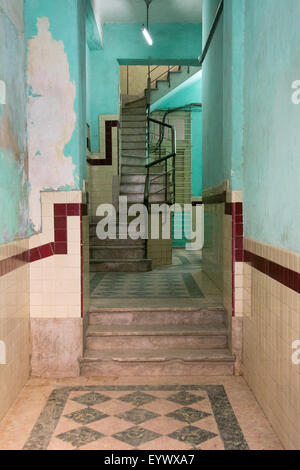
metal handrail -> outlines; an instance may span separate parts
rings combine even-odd
[[[169,78],[169,73],[175,68],[179,66],[171,66],[173,67],[168,66],[168,70],[166,70],[161,74],[157,77],[151,80],[150,82],[151,84],[158,80],[162,77],[166,75],[168,75],[168,80]],[[150,74],[159,67],[161,66],[159,65],[160,66],[156,66],[154,69],[150,70]]]
[[[165,191],[165,203],[172,204],[172,201],[169,201],[169,196],[172,195],[173,202],[175,202],[175,180],[176,136],[176,131],[174,126],[158,120],[148,117],[147,121],[148,133],[148,140],[147,144],[148,150],[148,161],[145,166],[147,171],[145,185],[144,202],[147,208],[149,206],[151,185],[155,181],[159,179],[164,179],[163,188],[152,194],[156,194]],[[171,137],[172,147],[171,153],[163,157],[160,157],[151,162],[149,161],[150,155],[150,143],[149,139],[150,131],[149,132],[151,122],[160,126],[160,136],[158,141],[159,151],[161,154],[161,146],[163,141],[160,137],[165,133],[161,131],[167,128],[171,130],[172,138]],[[165,166],[165,172],[151,178],[150,169],[163,163]],[[172,169],[168,171],[168,163],[172,158]],[[172,191],[170,191],[170,187],[172,187]]]

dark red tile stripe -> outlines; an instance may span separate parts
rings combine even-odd
[[[107,120],[105,123],[105,133],[106,151],[106,155],[105,159],[87,159],[88,163],[94,166],[111,166],[112,164],[112,128],[115,127],[119,128],[119,121],[115,120]]]
[[[259,271],[275,280],[281,284],[293,290],[298,293],[300,293],[300,274],[283,266],[266,259],[244,249],[244,261],[251,266]]]
[[[83,213],[87,214],[87,205],[78,203],[79,204],[54,204],[54,241],[44,245],[26,251],[18,255],[0,261],[0,277],[5,275],[17,269],[25,264],[33,262],[55,255],[63,255],[68,254],[67,247],[67,216],[79,216]]]

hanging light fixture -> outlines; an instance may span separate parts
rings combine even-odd
[[[149,8],[152,1],[153,0],[145,0],[145,1],[147,8],[147,26],[145,27],[144,23],[142,26],[142,32],[148,44],[151,46],[153,45],[153,41],[151,36],[149,32]]]

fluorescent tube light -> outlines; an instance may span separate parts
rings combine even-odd
[[[153,45],[153,41],[149,32],[145,26],[144,24],[142,27],[142,32],[148,44],[151,46]]]

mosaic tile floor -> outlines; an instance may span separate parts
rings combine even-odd
[[[186,305],[187,300],[191,306],[207,301],[218,303],[219,299],[219,292],[202,270],[202,259],[201,252],[190,252],[183,249],[173,249],[173,265],[153,269],[153,271],[144,273],[97,273],[92,275],[90,283],[92,305],[116,307],[123,305],[122,300],[126,300],[126,306],[140,306],[151,303],[151,306],[171,306],[175,302],[177,306]]]
[[[97,450],[187,450],[266,449],[270,450],[281,449],[281,445],[242,377],[212,377],[150,378],[145,382],[145,378],[95,378],[87,379],[82,377],[75,379],[31,379],[28,383],[7,415],[0,424],[0,449]]]

